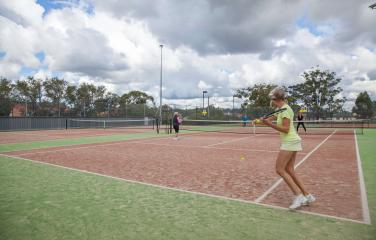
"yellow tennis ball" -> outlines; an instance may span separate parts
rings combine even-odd
[[[263,122],[259,119],[256,119],[255,122],[257,124],[259,124]]]
[[[244,156],[242,156],[241,155],[240,160],[245,160]]]

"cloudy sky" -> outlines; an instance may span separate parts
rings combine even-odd
[[[222,106],[232,106],[232,97],[235,89],[261,83],[271,83],[286,86],[302,82],[300,74],[318,65],[324,70],[335,71],[342,80],[343,96],[353,100],[360,91],[366,90],[376,101],[376,11],[368,8],[375,0],[333,0],[329,1],[309,0],[181,0],[69,0],[13,0],[0,2],[0,75],[13,80],[20,79],[30,75],[42,78],[54,76],[62,77],[72,84],[89,83],[104,85],[112,92],[119,94],[133,90],[145,91],[154,97],[159,104],[159,92],[161,49],[158,45],[163,44],[163,102],[190,106],[201,105],[202,90],[207,90],[212,103]],[[351,100],[346,107],[351,107]]]

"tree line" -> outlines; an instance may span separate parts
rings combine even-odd
[[[97,117],[102,115],[107,112],[108,115],[111,111],[112,116],[116,116],[120,115],[122,110],[126,110],[128,105],[147,105],[155,106],[153,97],[141,91],[131,91],[120,96],[107,90],[105,86],[96,86],[92,84],[84,83],[78,86],[70,84],[63,79],[56,77],[48,78],[44,80],[30,76],[23,80],[18,80],[14,83],[6,78],[0,77],[0,116],[10,116],[13,108],[17,104],[24,104],[24,116],[68,116],[91,117]]]
[[[376,112],[376,101],[373,102],[366,91],[360,93],[355,101],[355,105],[351,112],[344,111],[343,107],[348,98],[339,96],[343,89],[337,85],[341,82],[341,78],[337,77],[335,72],[332,72],[328,70],[322,70],[317,67],[304,72],[301,76],[304,80],[302,83],[290,86],[282,86],[288,94],[288,101],[289,103],[295,111],[299,111],[302,106],[304,106],[314,119],[333,118],[347,112],[347,116],[362,119],[368,119],[373,117]],[[272,89],[276,87],[276,85],[268,84],[256,84],[256,85],[240,89],[237,90],[235,96],[243,100],[242,108],[245,110],[248,109],[253,109],[254,112],[259,108],[269,106],[270,100],[268,95]]]
[[[6,78],[0,78],[0,116],[9,116],[15,104],[25,103],[25,116],[65,116],[96,117],[101,116],[105,113],[112,116],[122,116],[130,105],[143,105],[144,115],[146,102],[151,104],[151,109],[156,110],[155,102],[153,97],[141,91],[131,91],[120,96],[107,90],[105,86],[96,86],[92,84],[84,83],[78,86],[69,84],[63,79],[54,77],[41,80],[30,76],[23,80],[18,80],[14,83]],[[360,93],[351,112],[344,111],[343,107],[346,101],[346,97],[340,97],[340,93],[344,90],[338,86],[341,80],[334,72],[316,67],[306,71],[301,76],[304,82],[294,85],[283,87],[288,94],[288,102],[296,112],[304,105],[314,119],[331,118],[340,113],[348,112],[348,116],[364,119],[372,118],[376,112],[376,102],[371,99],[366,91]],[[241,112],[256,115],[250,117],[257,117],[269,111],[270,100],[268,94],[276,85],[263,83],[236,90],[234,97],[242,99]],[[222,110],[209,105],[210,114],[219,118],[225,118]],[[189,112],[191,118],[197,118],[197,110]],[[170,106],[164,105],[162,111],[171,111]],[[158,112],[153,112],[152,116],[158,116]]]

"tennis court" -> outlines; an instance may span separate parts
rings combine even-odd
[[[275,159],[277,155],[280,141],[278,135],[266,133],[254,134],[221,133],[217,131],[191,133],[187,131],[179,140],[174,140],[171,135],[159,137],[113,142],[99,143],[28,150],[4,152],[3,156],[46,163],[78,170],[136,182],[198,194],[203,194],[221,198],[227,198],[252,204],[261,204],[267,206],[286,209],[293,197],[286,185],[282,182],[275,172]],[[297,155],[296,164],[297,171],[308,189],[317,196],[317,201],[310,205],[302,207],[299,211],[305,213],[369,224],[370,219],[360,163],[355,132],[342,132],[329,127],[327,132],[318,134],[302,134],[304,150]],[[55,131],[40,131],[41,136],[73,136],[87,134],[91,136],[100,135],[109,129],[75,129],[68,131],[63,130]],[[125,133],[121,131],[112,130],[111,134]]]
[[[40,130],[18,131],[14,131],[0,132],[0,144],[25,143],[29,142],[64,139],[75,139],[85,137],[94,137],[140,133],[146,133],[155,132],[157,126],[155,119],[137,120],[103,120],[67,119],[66,129],[52,130]]]

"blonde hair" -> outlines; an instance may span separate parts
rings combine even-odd
[[[277,100],[285,100],[286,98],[287,97],[285,92],[283,88],[281,87],[277,87],[275,88],[269,93],[269,97],[271,98],[275,98]]]

